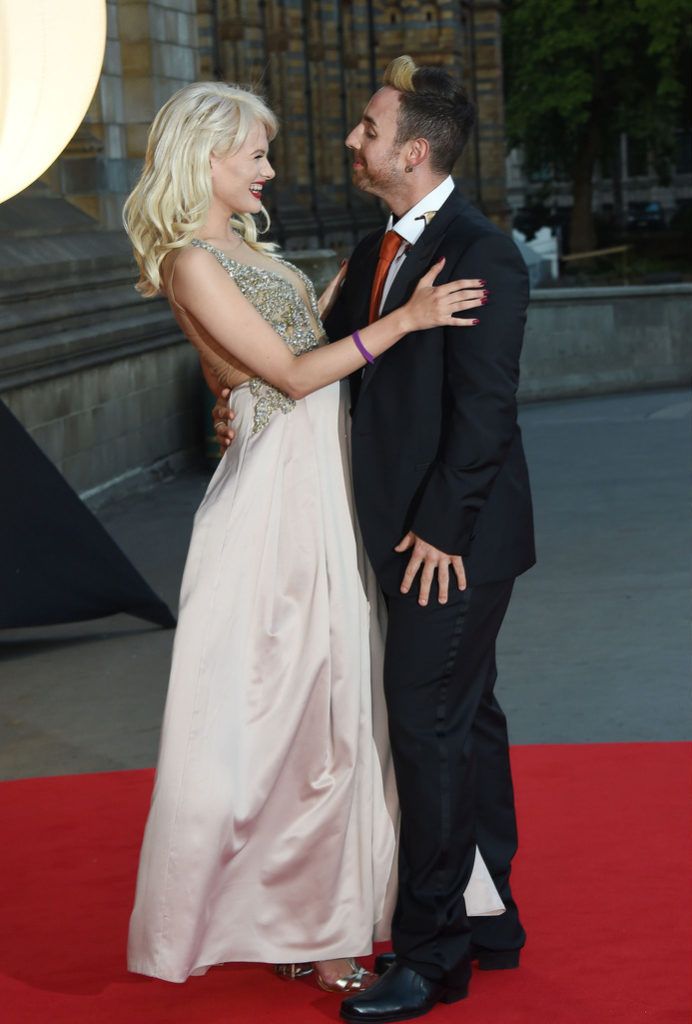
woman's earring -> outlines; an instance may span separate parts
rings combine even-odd
[[[413,171],[413,167],[409,165],[408,164],[405,168],[405,172],[407,173],[411,173]]]

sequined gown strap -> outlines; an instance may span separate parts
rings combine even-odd
[[[274,261],[286,269],[287,273],[237,261],[210,243],[200,239],[193,239],[191,245],[208,251],[220,263],[247,299],[285,342],[294,354],[299,355],[326,343],[327,339],[320,318],[316,295],[311,281],[298,267],[278,257],[273,257]],[[287,414],[295,408],[295,401],[257,376],[248,383],[255,402],[253,432],[257,432],[265,427],[274,412]],[[216,367],[211,363],[213,371],[223,380]],[[295,285],[288,275],[295,277]]]

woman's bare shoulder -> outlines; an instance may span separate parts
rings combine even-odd
[[[234,295],[238,290],[232,277],[214,254],[201,247],[190,245],[168,255],[172,260],[169,272],[169,280],[174,276],[178,287],[188,290],[212,289],[216,292],[221,291],[228,297]]]
[[[189,245],[169,252],[161,263],[161,276],[164,293],[178,309],[192,310],[202,298],[203,293],[209,294],[210,290],[217,296],[223,295],[225,300],[235,297],[235,284],[213,255],[200,247]]]
[[[161,267],[164,279],[171,280],[175,272],[176,279],[181,272],[185,275],[197,273],[210,265],[213,259],[210,254],[195,246],[189,245],[182,248],[172,250],[167,253],[162,261]]]
[[[177,273],[195,274],[204,271],[204,269],[214,265],[218,266],[218,262],[212,254],[202,247],[190,244],[167,254],[166,260],[171,260],[171,266],[175,266]]]

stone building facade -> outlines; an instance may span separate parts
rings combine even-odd
[[[173,92],[197,77],[199,60],[197,36],[197,0],[108,0],[107,42],[103,70],[94,98],[78,132],[59,159],[42,179],[51,189],[88,214],[102,227],[120,228],[122,204],[138,171],[145,149],[148,130],[155,112]]]
[[[153,114],[176,88],[198,78],[216,78],[259,86],[279,116],[282,129],[271,150],[278,178],[267,192],[276,235],[285,246],[348,245],[382,218],[375,204],[352,189],[344,141],[390,59],[408,52],[419,62],[446,66],[464,80],[479,108],[479,127],[455,173],[463,189],[500,223],[506,220],[504,121],[503,117],[500,3],[493,0],[423,2],[383,0],[108,0],[108,39],[104,69],[96,95],[78,134],[45,178],[47,185],[108,228],[118,227],[123,200],[139,170]]]

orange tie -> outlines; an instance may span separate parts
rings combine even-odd
[[[379,318],[379,309],[385,282],[390,266],[402,243],[402,238],[396,231],[390,230],[385,233],[381,243],[372,287],[369,311],[369,324]]]

